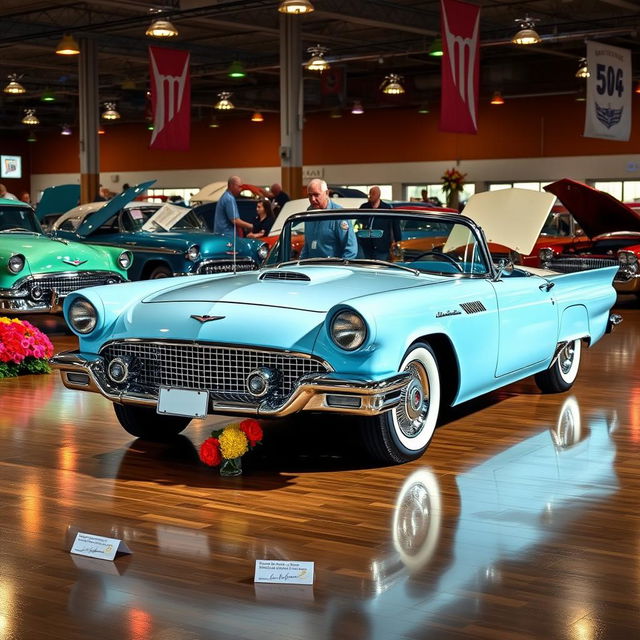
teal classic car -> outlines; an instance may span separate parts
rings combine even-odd
[[[120,249],[87,245],[50,237],[44,234],[32,208],[28,204],[10,199],[0,199],[0,313],[53,313],[61,311],[63,299],[72,292],[85,287],[120,283],[127,280],[127,271],[133,261],[131,252]]]
[[[150,181],[131,188],[108,201],[79,205],[58,218],[51,228],[57,236],[98,245],[126,248],[134,254],[134,261],[128,276],[132,280],[156,279],[182,275],[193,275],[252,270],[257,269],[268,253],[268,246],[260,240],[214,234],[208,230],[203,220],[187,207],[177,205],[154,203],[134,200],[156,181]]]
[[[324,412],[351,415],[370,454],[384,462],[399,463],[419,457],[431,443],[441,406],[458,404],[533,374],[541,390],[555,393],[571,388],[578,373],[582,345],[594,344],[621,319],[610,311],[616,296],[611,283],[617,267],[572,274],[560,274],[491,260],[487,240],[521,250],[531,249],[555,199],[551,194],[516,190],[477,194],[466,209],[486,230],[464,214],[422,211],[338,209],[297,213],[287,221],[266,265],[260,271],[126,284],[116,290],[103,287],[75,293],[65,303],[65,318],[79,338],[79,350],[53,357],[67,388],[98,392],[112,401],[120,423],[131,435],[160,439],[184,430],[192,418],[214,413],[276,418],[303,412]],[[430,245],[409,256],[393,247],[410,235],[422,230]],[[302,225],[309,249],[292,259],[293,229]],[[333,241],[335,247],[324,256],[304,256]],[[387,260],[380,257],[386,246]]]

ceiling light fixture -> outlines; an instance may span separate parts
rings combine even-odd
[[[20,94],[24,94],[26,91],[22,84],[18,80],[23,77],[14,73],[7,76],[9,82],[3,89],[4,93],[16,95]]]
[[[149,37],[160,38],[160,39],[176,37],[178,35],[178,31],[174,25],[167,19],[162,16],[164,9],[160,8],[149,8],[149,13],[156,16],[152,21],[144,34]]]
[[[331,117],[329,118],[337,119],[342,117],[342,111],[337,107],[333,109],[332,109],[329,115]]]
[[[330,65],[324,57],[325,53],[329,50],[325,47],[318,44],[308,48],[307,52],[311,54],[311,58],[304,65],[307,70],[312,71],[317,71],[322,72],[329,69]]]
[[[236,79],[241,79],[246,77],[246,72],[243,65],[240,61],[237,60],[232,62],[229,68],[227,73],[228,77]]]
[[[492,96],[491,101],[490,99],[490,104],[495,105],[501,105],[505,102],[503,97],[500,91],[495,91]]]
[[[23,109],[25,114],[21,121],[24,125],[34,126],[40,124],[39,120],[35,114],[35,109],[31,108]]]
[[[264,117],[260,111],[255,111],[252,116],[251,118],[251,122],[259,122],[259,123],[264,121]]]
[[[210,128],[219,128],[220,126],[220,122],[215,114],[213,114],[210,122],[209,125]]]
[[[104,105],[105,110],[102,114],[102,118],[106,120],[116,120],[120,118],[120,115],[116,108],[116,104],[113,102],[106,102]]]
[[[586,79],[590,77],[590,73],[587,65],[587,61],[584,57],[579,59],[578,65],[578,69],[575,75],[576,78]]]
[[[37,139],[35,133],[34,134],[33,130],[30,130],[27,137],[27,142],[33,143],[37,141]]]
[[[69,136],[72,135],[72,131],[69,125],[68,124],[64,124],[62,127],[61,131],[61,135],[65,136]]]
[[[636,81],[635,85],[634,92],[640,94],[640,81]]]
[[[106,132],[104,128],[100,127],[97,132],[99,136],[100,135],[104,135]]]
[[[79,46],[77,42],[71,34],[64,34],[61,40],[56,48],[56,54],[61,55],[78,55],[80,52]]]
[[[227,91],[223,91],[218,93],[219,100],[215,105],[215,109],[224,111],[231,110],[235,108],[233,104],[229,99],[233,93]]]
[[[392,95],[397,95],[405,93],[404,88],[401,83],[402,77],[403,76],[393,73],[386,75],[380,87],[385,94]]]
[[[309,0],[282,0],[279,5],[278,10],[280,13],[289,14],[294,14],[294,15],[310,13],[314,11],[314,7]]]
[[[419,114],[426,114],[430,113],[430,109],[428,107],[427,103],[424,103],[419,106],[418,111]]]
[[[43,92],[40,99],[43,102],[52,102],[56,100],[56,98],[52,91],[47,87]]]
[[[441,37],[436,37],[430,46],[427,52],[428,55],[434,57],[443,57],[443,46]]]
[[[537,18],[533,18],[527,15],[524,16],[526,17],[517,19],[514,21],[520,25],[520,30],[512,37],[511,42],[517,45],[530,45],[539,43],[541,39],[535,28],[535,23],[540,20]]]
[[[360,100],[355,100],[352,107],[351,113],[355,115],[359,115],[364,113],[364,110],[362,104]]]

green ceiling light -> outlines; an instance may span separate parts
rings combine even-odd
[[[430,113],[430,109],[428,107],[427,103],[424,103],[419,106],[418,111],[419,114],[426,114]]]
[[[228,77],[236,79],[241,79],[246,77],[246,72],[243,65],[240,61],[237,60],[232,62],[229,68],[227,73]]]
[[[42,102],[52,102],[56,100],[56,98],[52,91],[48,88],[45,88],[44,92],[42,94],[41,98],[40,98]]]
[[[309,0],[282,0],[279,5],[278,10],[280,13],[289,14],[294,14],[294,15],[310,13],[314,11],[314,7]]]
[[[429,48],[427,52],[428,56],[439,57],[443,57],[443,46],[441,37],[436,37]]]
[[[33,130],[29,130],[29,132],[27,138],[27,142],[34,143],[37,141],[36,135],[35,134]]]

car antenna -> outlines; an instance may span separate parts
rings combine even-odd
[[[233,247],[232,251],[233,261],[233,275],[236,275],[237,271],[236,254],[236,245],[237,231],[237,227],[234,222],[233,229]]]

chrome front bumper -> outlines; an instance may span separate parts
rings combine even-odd
[[[620,293],[640,293],[640,274],[636,273],[631,273],[621,268],[614,278],[613,285],[616,291]]]
[[[289,396],[277,403],[272,400],[258,401],[254,404],[209,399],[208,413],[238,414],[268,418],[278,418],[302,411],[317,411],[368,416],[378,415],[396,407],[401,401],[405,390],[412,378],[409,372],[401,372],[380,380],[356,379],[331,372],[308,374],[301,377]],[[114,403],[153,407],[157,407],[158,399],[155,395],[121,390],[115,387],[106,376],[103,357],[95,355],[87,355],[75,351],[58,353],[50,361],[51,365],[60,370],[63,383],[67,388],[99,393]]]
[[[10,290],[0,290],[0,311],[10,312],[15,314],[22,313],[28,314],[35,313],[58,313],[62,311],[62,300],[54,290],[49,298],[37,301],[25,296],[11,295]]]

